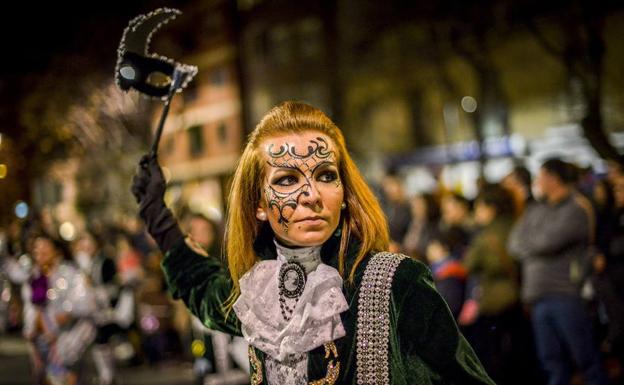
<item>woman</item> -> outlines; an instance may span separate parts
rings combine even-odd
[[[517,377],[518,373],[513,373],[510,344],[513,329],[522,317],[519,305],[519,291],[517,267],[506,249],[506,242],[512,227],[514,209],[511,194],[498,185],[485,185],[475,201],[475,222],[482,227],[481,232],[476,236],[468,249],[463,262],[471,278],[477,283],[470,293],[471,299],[464,305],[470,307],[470,301],[476,301],[478,312],[471,313],[477,318],[469,321],[467,316],[459,321],[474,322],[469,338],[481,360],[493,378],[502,383],[510,383],[509,375]]]
[[[441,210],[441,218],[439,228],[447,234],[452,244],[451,249],[451,253],[460,260],[463,260],[466,251],[471,242],[474,232],[474,225],[471,220],[471,202],[459,193],[449,192],[442,197],[440,206]]]
[[[115,364],[112,340],[114,336],[122,331],[122,325],[126,326],[127,319],[120,319],[118,309],[122,303],[127,302],[127,294],[120,295],[120,286],[117,282],[117,271],[114,260],[103,254],[101,248],[101,243],[92,232],[86,231],[74,243],[74,260],[81,271],[87,278],[94,294],[94,299],[97,309],[93,318],[97,329],[96,337],[91,351],[93,360],[98,376],[98,385],[109,385],[113,383],[115,375]]]
[[[202,249],[183,236],[162,200],[165,185],[157,160],[145,158],[132,186],[149,231],[166,254],[162,264],[173,296],[184,300],[188,307],[210,328],[244,336],[250,345],[251,384],[492,384],[472,350],[458,331],[446,304],[433,287],[431,276],[424,265],[400,255],[379,252],[388,246],[387,226],[379,205],[348,154],[343,136],[330,119],[317,109],[303,103],[286,102],[269,111],[251,134],[233,178],[226,231],[227,271],[216,260],[201,258]]]
[[[421,261],[425,261],[427,252],[427,248],[432,236],[436,235],[439,231],[440,212],[438,204],[434,196],[428,193],[423,193],[413,197],[410,201],[410,206],[412,218],[406,234],[403,240],[403,249],[404,253]]]
[[[30,279],[31,297],[28,305],[32,310],[24,325],[24,335],[31,344],[31,356],[33,363],[33,371],[38,383],[72,385],[78,382],[78,366],[82,355],[95,337],[96,330],[92,320],[95,310],[93,293],[84,275],[71,264],[66,262],[64,258],[67,252],[63,244],[47,235],[39,235],[33,242],[33,252],[35,267]]]

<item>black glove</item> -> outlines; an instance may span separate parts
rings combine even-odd
[[[182,232],[179,227],[175,218],[164,202],[164,195],[166,188],[166,183],[159,164],[157,158],[149,155],[144,155],[140,160],[136,175],[133,178],[131,191],[139,204],[139,214],[146,224],[148,232],[154,239],[163,253],[167,252],[174,244],[184,237]]]

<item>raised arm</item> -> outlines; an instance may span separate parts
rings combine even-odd
[[[184,236],[178,225],[177,221],[171,212],[166,206],[164,200],[164,196],[166,188],[166,182],[162,173],[160,166],[156,157],[145,155],[140,160],[138,170],[132,181],[132,192],[136,199],[139,206],[139,214],[146,224],[147,230],[154,239],[164,255],[174,244],[184,238]]]
[[[232,287],[229,275],[218,259],[201,255],[188,245],[175,217],[166,206],[163,200],[166,184],[156,157],[144,156],[140,162],[138,171],[133,180],[132,191],[139,204],[139,214],[146,224],[147,230],[154,239],[165,256],[162,263],[169,290],[174,299],[182,299],[190,310],[194,314],[209,328],[240,336],[239,322],[234,312],[226,313],[224,306]]]

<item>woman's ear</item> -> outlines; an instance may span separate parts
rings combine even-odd
[[[267,214],[265,210],[263,208],[259,207],[258,206],[256,213],[256,218],[261,221],[266,221],[267,219]]]

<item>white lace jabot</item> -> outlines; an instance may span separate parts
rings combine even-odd
[[[339,315],[349,307],[342,292],[342,279],[337,270],[321,262],[320,253],[320,246],[291,249],[276,243],[278,259],[257,262],[240,280],[240,295],[233,308],[240,321],[243,335],[250,344],[280,361],[292,354],[303,353],[341,337],[346,334]],[[307,274],[306,284],[289,321],[285,321],[282,315],[279,302],[279,271],[282,264],[294,260],[302,264]]]

